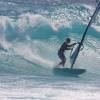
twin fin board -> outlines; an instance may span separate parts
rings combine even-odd
[[[86,72],[86,69],[82,69],[74,68],[73,69],[69,68],[64,68],[57,67],[53,68],[53,73],[57,75],[66,76],[77,76],[82,74]]]

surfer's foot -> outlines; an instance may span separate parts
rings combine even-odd
[[[58,65],[59,67],[64,68],[65,63],[64,62],[60,62]]]
[[[64,68],[64,65],[62,64],[58,64],[58,67],[63,68]]]

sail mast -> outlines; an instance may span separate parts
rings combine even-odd
[[[100,3],[99,1],[98,5],[95,10],[86,28],[84,32],[80,43],[78,47],[77,52],[72,64],[71,63],[71,67],[72,69],[74,65],[78,56],[79,52],[81,48],[81,46],[82,46],[86,36],[87,32],[93,21],[96,17],[99,11],[100,7]]]

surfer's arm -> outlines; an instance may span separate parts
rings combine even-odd
[[[76,45],[78,43],[74,43],[69,45],[68,44],[67,50],[72,50],[75,44]]]
[[[69,46],[73,47],[74,45],[79,44],[82,42],[77,42],[75,43],[74,43],[70,45]],[[82,43],[82,45],[83,45],[83,44]]]
[[[74,43],[72,44],[71,44],[68,46],[74,48],[72,47],[78,43]]]
[[[74,43],[70,45],[72,47],[78,43]]]

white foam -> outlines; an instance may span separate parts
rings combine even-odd
[[[54,66],[54,62],[50,61],[52,60],[46,59],[42,57],[38,54],[37,49],[35,46],[37,44],[33,44],[32,43],[33,47],[31,47],[31,44],[25,43],[27,44],[26,46],[24,42],[24,44],[22,43],[17,43],[16,46],[13,47],[14,51],[18,54],[31,61],[34,63],[35,63],[44,67],[47,66],[45,67],[50,66],[54,67],[52,66]],[[42,47],[42,46],[41,45],[41,47]],[[35,49],[32,49],[33,48]]]
[[[44,16],[38,14],[26,13],[27,14],[22,14],[19,18],[16,23],[17,23],[17,25],[22,32],[24,32],[27,28],[32,27],[39,26],[37,25],[44,24],[42,25],[46,24],[50,26],[54,31],[58,31],[59,28],[63,26],[66,27],[70,27],[71,25],[70,26],[71,22],[70,21],[66,21],[66,19],[62,19],[62,18],[58,20],[57,18],[57,20],[53,20]]]
[[[97,32],[100,32],[100,26],[94,25],[91,26],[95,29],[96,29]]]
[[[93,86],[91,86],[85,83],[84,84],[78,83],[77,82],[75,86],[75,83],[66,81],[66,83],[63,82],[59,82],[56,79],[54,83],[49,83],[46,80],[46,82],[42,81],[43,82],[39,81],[36,81],[36,78],[34,82],[34,77],[28,80],[24,80],[26,79],[21,80],[22,79],[15,81],[17,80],[12,81],[11,81],[10,85],[9,82],[3,84],[3,82],[0,86],[1,86],[0,91],[1,89],[0,94],[0,99],[4,100],[8,100],[8,99],[12,100],[17,99],[21,99],[34,100],[32,99],[41,100],[45,100],[43,99],[48,100],[48,99],[52,100],[67,100],[65,99],[70,100],[99,100],[100,96],[99,93],[100,95],[100,88]],[[11,80],[13,80],[13,78],[11,78]],[[4,87],[6,88],[1,88]],[[10,78],[8,79],[10,80]],[[27,79],[29,78],[25,78]],[[57,81],[57,83],[55,82]],[[46,83],[47,83],[48,83],[47,85]],[[62,84],[64,83],[64,85]]]
[[[9,48],[10,44],[6,41],[6,36],[5,32],[6,30],[7,24],[11,22],[11,19],[5,16],[0,16],[0,47],[3,51],[4,48],[5,50]]]

